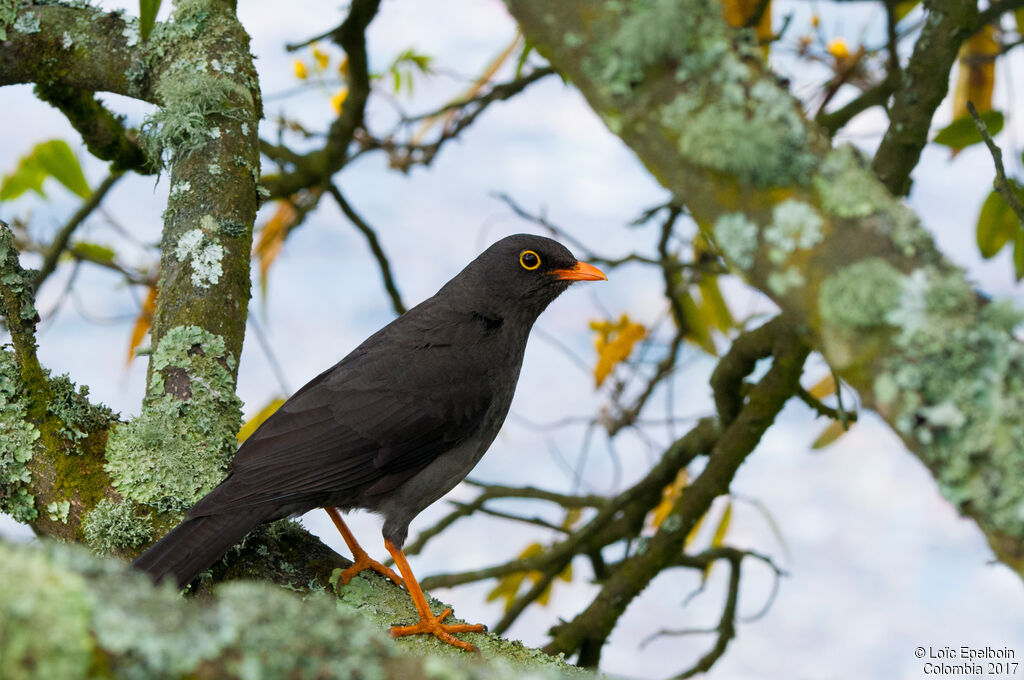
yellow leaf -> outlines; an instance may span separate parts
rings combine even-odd
[[[264,421],[276,412],[285,401],[284,399],[278,398],[271,401],[241,427],[236,437],[239,444],[243,443]]]
[[[721,0],[723,8],[723,18],[732,28],[744,28],[759,8],[760,0]],[[771,0],[768,1],[755,28],[756,37],[760,43],[764,43],[772,38],[771,17],[772,12]],[[767,57],[767,45],[765,45],[762,56]]]
[[[807,391],[816,399],[821,400],[835,393],[836,391],[836,385],[832,374],[829,373]]]
[[[718,277],[709,275],[701,278],[698,285],[701,295],[700,311],[703,318],[707,319],[711,325],[724,333],[732,329],[735,324],[735,320],[722,295],[718,283]]]
[[[562,528],[568,531],[572,530],[574,525],[578,522],[582,515],[582,508],[571,508],[567,510],[566,516],[562,524]]]
[[[298,79],[303,80],[307,79],[308,75],[306,65],[300,60],[296,60],[293,64],[294,74]]]
[[[846,432],[841,422],[834,421],[827,426],[813,443],[810,447],[815,450],[824,448],[835,441]]]
[[[686,339],[699,346],[713,356],[717,356],[717,350],[712,339],[709,327],[701,311],[697,306],[693,298],[687,291],[679,295],[679,299],[687,329]]]
[[[722,546],[731,522],[732,506],[732,502],[729,500],[717,526],[713,535],[710,547],[715,548]],[[706,566],[702,576],[702,580],[706,581],[716,560],[711,560]]]
[[[731,521],[732,507],[732,502],[729,500],[725,508],[713,535],[711,543],[711,547],[720,547],[723,543],[729,529]]]
[[[811,18],[811,23],[814,28],[815,28],[819,27],[820,23],[820,19],[819,15],[815,14],[813,14]]]
[[[341,115],[344,103],[348,95],[348,88],[342,88],[331,98],[331,104],[337,115]]]
[[[317,65],[317,70],[321,71],[325,69],[328,63],[329,59],[328,55],[321,50],[318,46],[314,45],[312,48],[312,53]]]
[[[689,478],[686,469],[681,469],[677,475],[676,479],[662,490],[662,498],[658,505],[651,511],[650,518],[650,523],[653,528],[658,528],[668,515],[675,502],[688,484]]]
[[[259,237],[254,247],[254,254],[259,260],[261,288],[265,294],[266,288],[267,275],[271,265],[280,252],[289,230],[294,225],[298,215],[297,211],[292,203],[286,200],[278,200],[277,209],[271,217],[261,228]]]
[[[339,64],[338,71],[341,76],[346,80],[348,79],[349,71],[349,64],[348,57],[346,54],[342,59]]]
[[[135,351],[149,330],[155,310],[157,295],[157,288],[150,286],[146,297],[144,300],[130,337],[130,344],[126,363],[130,364],[135,355]]]
[[[597,334],[595,342],[598,358],[594,371],[596,385],[600,386],[618,364],[628,359],[636,343],[643,339],[647,332],[643,325],[630,321],[628,314],[623,314],[617,323],[606,321],[591,321],[590,326]]]
[[[979,113],[990,111],[992,106],[992,96],[995,80],[995,57],[999,54],[1000,46],[996,36],[996,28],[991,24],[987,24],[962,44],[958,60],[957,78],[953,99],[953,120],[969,115],[966,102],[971,101]]]

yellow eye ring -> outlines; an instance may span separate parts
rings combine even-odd
[[[519,260],[522,267],[527,270],[535,270],[540,266],[541,260],[538,254],[532,250],[525,250],[520,253]]]

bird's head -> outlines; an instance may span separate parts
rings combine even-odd
[[[516,312],[535,318],[560,294],[573,282],[607,280],[603,272],[591,265],[577,260],[569,250],[554,240],[536,235],[519,234],[504,238],[493,244],[472,262],[449,285],[455,284],[475,300],[488,305],[487,311],[504,316]]]

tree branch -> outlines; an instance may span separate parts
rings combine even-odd
[[[1002,157],[1002,151],[994,142],[984,122],[979,115],[972,101],[967,101],[967,108],[993,159],[996,175],[994,182],[995,189],[1011,208],[1024,228],[1024,208],[1017,194],[1010,185],[1005,173]]]
[[[949,90],[949,75],[962,43],[975,32],[978,10],[975,0],[930,0],[925,3],[929,16],[916,43],[890,111],[890,125],[875,155],[873,167],[880,180],[895,195],[907,195],[910,189],[910,174],[919,161],[921,151],[927,142],[928,134],[934,112]]]

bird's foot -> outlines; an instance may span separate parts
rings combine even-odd
[[[443,624],[442,621],[452,613],[452,608],[447,608],[438,616],[433,615],[423,616],[417,624],[410,626],[395,626],[390,629],[391,637],[397,637],[414,634],[431,634],[442,641],[467,651],[477,651],[476,647],[468,642],[455,638],[451,633],[476,632],[483,632],[487,630],[483,624]]]
[[[369,557],[366,552],[354,552],[354,561],[353,565],[341,572],[338,578],[338,582],[344,585],[349,583],[352,578],[361,572],[368,569],[376,572],[384,576],[389,579],[398,586],[404,586],[403,579],[392,570],[381,563]]]

